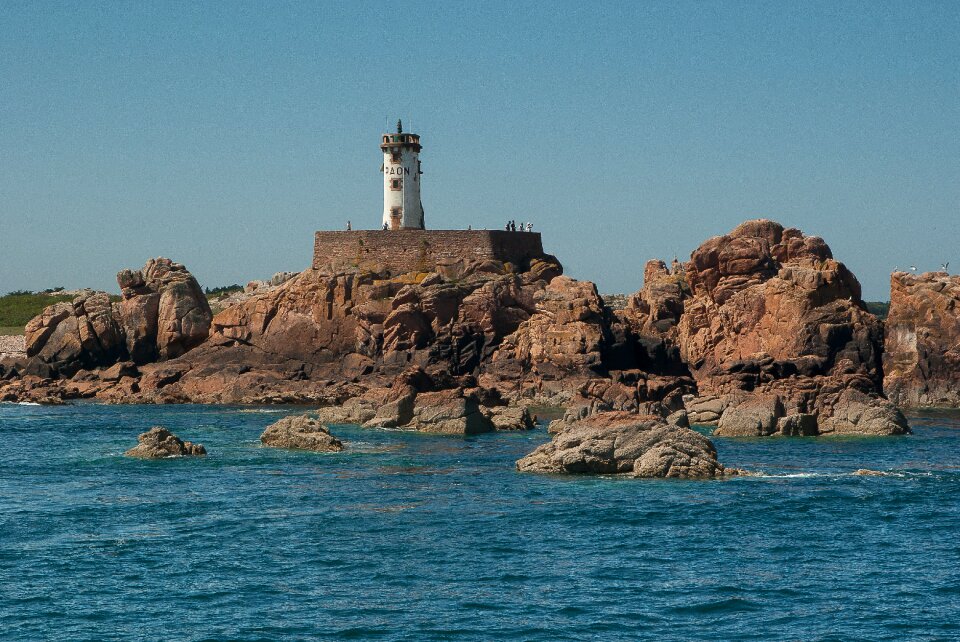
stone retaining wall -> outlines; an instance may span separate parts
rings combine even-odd
[[[316,231],[313,264],[314,269],[339,269],[347,267],[357,267],[396,274],[416,271],[421,272],[434,271],[439,267],[467,261],[491,259],[521,265],[544,255],[540,234],[535,232],[513,232],[493,230],[357,230],[353,231]]]

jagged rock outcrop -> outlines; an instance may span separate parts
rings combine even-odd
[[[454,280],[432,273],[401,275],[386,280],[373,273],[354,270],[331,273],[308,269],[276,289],[222,312],[214,319],[211,346],[250,345],[262,352],[314,365],[337,364],[347,375],[368,374],[375,368],[388,373],[399,371],[412,364],[424,366],[442,362],[455,374],[471,372],[500,342],[534,312],[533,292],[546,286],[544,281],[530,281],[528,272],[512,273],[502,264],[490,261],[468,265]]]
[[[517,469],[525,472],[591,474],[621,474],[639,477],[713,478],[740,472],[727,470],[717,460],[715,448],[708,438],[690,429],[664,423],[656,418],[629,413],[615,412],[597,414],[569,423],[548,442],[517,462]]]
[[[606,307],[594,284],[558,276],[534,296],[535,305],[530,318],[521,323],[514,333],[506,337],[489,362],[484,365],[481,381],[511,396],[535,396],[562,402],[568,401],[579,387],[589,381],[608,379],[613,369],[620,373],[613,376],[635,382],[643,374],[638,368],[635,356],[635,338],[620,324],[620,320]]]
[[[536,315],[526,320],[501,348],[495,359],[515,359],[533,368],[560,376],[571,372],[578,373],[601,367],[604,335],[604,320],[603,303],[593,283],[577,281],[568,277],[557,277],[544,289],[535,295]]]
[[[205,448],[200,444],[195,444],[181,439],[162,426],[156,426],[138,436],[138,445],[125,452],[125,456],[130,457],[151,459],[190,456],[202,456],[207,454]]]
[[[960,275],[950,275],[945,272],[930,272],[917,275],[904,272],[896,272],[891,275],[891,296],[889,313],[885,323],[884,388],[888,397],[896,404],[909,407],[960,407]]]
[[[495,261],[467,261],[446,277],[436,272],[400,274],[389,277],[355,268],[337,272],[309,269],[278,286],[215,315],[208,342],[162,369],[177,365],[176,375],[154,378],[152,372],[160,367],[144,367],[143,395],[160,400],[189,399],[220,402],[274,401],[281,397],[289,401],[325,403],[331,388],[346,382],[361,382],[365,388],[381,388],[404,369],[414,366],[455,377],[478,372],[504,340],[536,312],[535,294],[548,286],[544,278],[554,279],[561,269],[553,257],[542,257],[525,266],[511,266]]]
[[[621,411],[695,423],[725,423],[719,434],[806,434],[832,432],[897,433],[905,424],[900,414],[881,397],[881,326],[860,300],[860,284],[820,239],[764,220],[746,222],[728,234],[705,241],[685,264],[646,263],[643,288],[618,311],[607,306],[593,284],[564,277],[557,259],[544,255],[519,264],[465,258],[437,263],[431,272],[391,274],[352,267],[310,269],[265,288],[209,319],[199,287],[183,267],[164,259],[149,262],[142,270],[119,274],[124,300],[112,307],[90,294],[81,306],[52,307],[34,322],[32,350],[38,357],[25,367],[4,368],[4,382],[28,375],[37,378],[28,385],[0,383],[0,396],[22,395],[95,398],[112,401],[232,403],[311,403],[325,407],[321,421],[368,425],[471,432],[497,423],[498,408],[538,402],[568,405],[570,423],[598,413]],[[749,404],[762,398],[777,398],[783,410],[756,415]],[[431,379],[429,387],[394,379],[412,367]],[[422,395],[436,395],[444,410],[435,416],[416,404]],[[504,414],[503,425],[527,425],[525,420]],[[133,366],[105,372],[101,369],[130,360]],[[121,340],[111,341],[111,322]]]
[[[197,281],[183,265],[162,257],[148,260],[141,270],[123,270],[116,276],[122,295],[119,318],[130,359],[139,364],[178,357],[203,342],[208,336],[212,314],[204,294]]]
[[[626,305],[620,316],[630,320],[635,330],[640,334],[662,337],[673,341],[676,337],[676,327],[684,311],[684,302],[691,295],[685,276],[685,268],[677,263],[671,271],[663,261],[654,259],[647,262],[644,269],[643,289],[628,297]]]
[[[307,450],[318,452],[339,452],[343,450],[343,443],[330,433],[329,429],[318,420],[307,415],[298,415],[286,417],[268,426],[261,435],[260,440],[263,445],[267,447]]]
[[[804,237],[799,230],[787,229],[771,221],[760,220],[743,223],[728,235],[711,239],[694,251],[685,273],[691,291],[677,329],[683,359],[689,365],[702,394],[726,393],[755,388],[792,376],[858,376],[877,389],[880,382],[881,326],[860,299],[860,284],[843,264],[833,259],[828,246],[818,237]]]
[[[82,368],[91,368],[110,365],[124,355],[123,339],[108,295],[104,292],[86,291],[78,296],[70,303],[58,303],[48,307],[39,315],[28,322],[25,328],[25,343],[27,358],[48,365],[53,373],[59,372],[68,375]]]
[[[882,398],[882,326],[860,299],[860,284],[844,265],[834,259],[826,242],[767,220],[747,221],[727,235],[711,238],[694,251],[683,272],[690,294],[684,298],[683,312],[676,326],[676,343],[695,380],[699,395],[715,399],[715,409],[726,415],[730,406],[749,403],[752,398],[776,396],[784,406],[783,415],[815,414],[824,433],[824,420],[836,413],[843,415],[859,412],[847,390],[857,391],[879,407],[888,405]],[[726,423],[736,433],[748,430],[735,412]],[[903,416],[891,416],[885,432],[897,434]],[[767,419],[757,430],[763,434],[774,434],[777,427]],[[702,408],[689,407],[690,414],[700,416]]]
[[[211,314],[204,295],[194,277],[181,265],[164,258],[150,259],[142,270],[124,270],[118,274],[118,282],[122,289],[122,301],[116,305],[105,292],[83,291],[70,303],[58,303],[48,307],[25,327],[26,354],[31,363],[27,367],[39,372],[41,364],[48,366],[46,376],[70,377],[79,370],[108,367],[120,361],[131,360],[137,364],[176,357],[206,340]]]

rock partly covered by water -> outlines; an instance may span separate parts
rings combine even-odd
[[[950,275],[945,272],[930,272],[917,275],[904,272],[896,272],[891,275],[891,294],[889,314],[885,323],[884,388],[889,398],[899,405],[913,407],[929,406],[960,407],[960,275]]]
[[[408,427],[422,432],[459,435],[476,434],[495,431],[496,427],[489,417],[482,412],[479,400],[475,395],[465,394],[460,389],[449,389],[433,392],[426,392],[418,394],[415,399],[413,417]]]
[[[138,436],[138,445],[126,452],[125,456],[140,458],[161,458],[191,456],[202,456],[207,454],[205,449],[202,445],[182,440],[167,429],[161,426],[156,426]]]
[[[337,405],[320,409],[316,415],[325,423],[354,423],[365,427],[402,428],[428,433],[464,435],[491,432],[498,429],[494,416],[498,415],[504,429],[533,428],[533,422],[524,423],[523,409],[491,408],[482,405],[478,389],[469,389],[462,386],[444,387],[419,368],[411,368],[395,378],[389,387],[370,389]]]
[[[714,435],[733,437],[757,437],[774,435],[787,436],[814,436],[827,434],[870,435],[882,436],[908,434],[910,429],[905,417],[890,401],[874,397],[854,389],[843,390],[832,402],[832,406],[820,416],[807,413],[788,412],[782,398],[773,394],[758,394],[748,395],[742,400],[733,400],[722,413]]]
[[[338,452],[343,450],[343,445],[341,441],[331,434],[328,428],[316,419],[307,415],[299,415],[286,417],[267,427],[260,437],[262,444],[270,447],[308,450],[319,452]]]
[[[530,430],[535,428],[535,422],[533,417],[527,408],[523,406],[494,406],[480,408],[485,416],[489,418],[496,430],[504,430],[508,431],[517,430]]]
[[[581,420],[569,422],[548,442],[517,462],[518,470],[526,472],[592,474],[627,474],[639,477],[712,478],[738,473],[726,469],[718,462],[715,448],[709,439],[691,429],[665,423],[657,418],[619,412],[595,414]]]
[[[876,398],[854,389],[850,389],[841,393],[828,416],[818,418],[819,434],[830,434],[873,435],[878,436],[910,434],[911,430],[908,423],[902,412],[889,400]]]

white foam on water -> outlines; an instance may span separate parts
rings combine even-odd
[[[801,478],[809,478],[839,476],[834,474],[815,472],[781,473],[768,473],[762,471],[748,471],[744,474],[729,478],[732,479],[778,479]]]

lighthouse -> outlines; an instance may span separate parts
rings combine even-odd
[[[390,230],[411,229],[425,230],[423,209],[420,196],[420,177],[422,173],[418,156],[421,149],[418,135],[402,131],[402,122],[398,120],[396,134],[382,134],[381,149],[384,157],[382,168],[384,183],[383,227]]]

